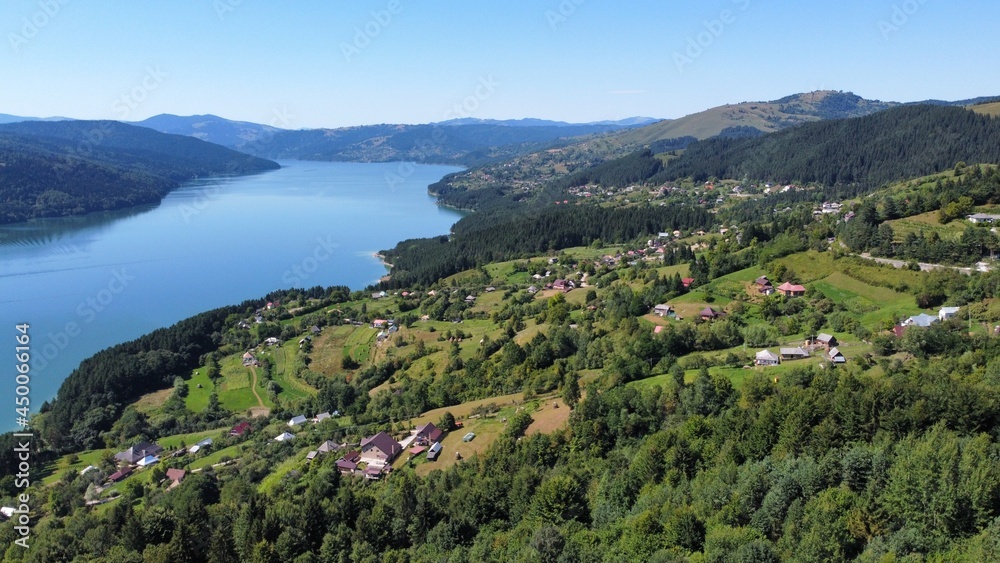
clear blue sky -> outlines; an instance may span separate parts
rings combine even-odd
[[[377,123],[424,123],[462,115],[484,118],[536,117],[577,122],[635,116],[678,117],[724,103],[776,98],[803,91],[835,89],[884,100],[959,99],[1000,93],[1000,75],[993,66],[1000,54],[1000,3],[993,0],[844,0],[837,2],[774,3],[761,0],[700,0],[613,2],[606,0],[506,0],[502,2],[383,0],[320,1],[208,0],[85,3],[81,0],[8,0],[0,16],[1,114],[138,120],[161,113],[188,114],[212,113],[234,119],[277,124],[288,128],[329,127]]]

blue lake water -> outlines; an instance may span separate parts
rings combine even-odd
[[[171,193],[158,205],[109,213],[0,226],[0,354],[14,355],[16,323],[30,323],[32,361],[31,400],[34,413],[44,400],[54,398],[63,379],[85,358],[100,350],[209,309],[257,297],[279,288],[341,285],[360,290],[385,275],[386,269],[372,254],[403,239],[446,234],[461,214],[437,205],[425,189],[446,174],[460,170],[456,167],[402,163],[372,164],[282,161],[283,169],[253,176],[195,181]],[[14,397],[13,361],[0,379],[0,397]],[[0,432],[15,428],[12,404],[7,417],[0,417]]]

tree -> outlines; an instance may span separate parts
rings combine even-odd
[[[562,396],[563,400],[571,409],[576,406],[580,398],[580,388],[577,374],[573,372],[568,372],[564,378]]]

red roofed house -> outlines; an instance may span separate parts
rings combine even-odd
[[[772,294],[775,290],[769,279],[765,276],[760,276],[755,282],[759,293],[764,295],[768,295]]]
[[[247,420],[239,423],[232,428],[229,433],[230,436],[241,436],[250,430],[250,424]]]
[[[166,470],[166,477],[169,481],[173,481],[171,487],[172,487],[177,485],[183,481],[186,475],[186,471],[181,469],[171,468]]]
[[[683,278],[682,277],[681,282],[684,288],[689,288],[694,281],[694,278]]]
[[[425,445],[430,445],[439,440],[444,434],[442,430],[438,428],[432,423],[428,422],[428,423],[416,429],[414,441],[416,444]]]
[[[785,282],[776,289],[787,297],[803,296],[805,292],[804,286],[788,283],[790,282]]]
[[[131,466],[127,466],[112,474],[108,477],[108,481],[113,483],[120,481],[132,473],[133,469]]]
[[[700,311],[699,315],[702,320],[707,321],[713,320],[717,318],[721,318],[725,316],[725,313],[721,311],[717,311],[710,307],[706,307],[706,308]]]
[[[376,319],[372,321],[372,328],[383,328],[387,325],[387,321],[383,319]]]
[[[402,450],[401,445],[397,442],[385,432],[380,432],[374,436],[362,439],[361,444],[361,460],[369,464],[378,465],[385,465],[390,463]]]

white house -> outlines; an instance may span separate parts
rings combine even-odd
[[[959,311],[960,307],[942,307],[939,311],[938,316],[939,320],[943,321],[951,318],[955,316]]]
[[[780,358],[777,354],[765,349],[756,353],[755,364],[759,366],[772,366],[780,364]]]
[[[294,439],[295,435],[288,432],[284,432],[273,439],[276,441],[282,442],[287,441]]]
[[[305,423],[307,419],[304,415],[298,415],[289,420],[288,426],[293,426],[300,425]]]

